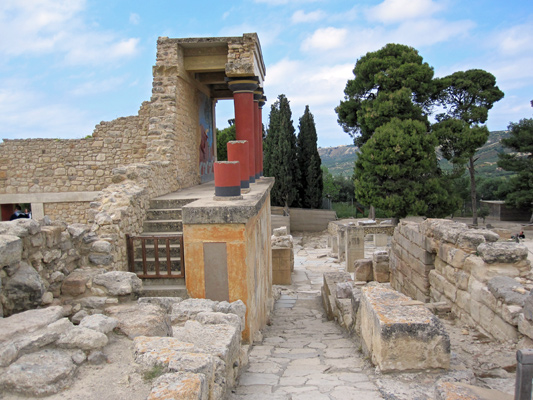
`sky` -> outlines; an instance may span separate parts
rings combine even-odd
[[[343,91],[347,81],[354,78],[352,71],[357,59],[390,43],[400,43],[414,47],[439,77],[474,68],[483,69],[495,75],[499,87],[506,95],[489,113],[488,130],[505,130],[509,123],[533,116],[529,101],[533,99],[533,0],[244,0],[230,1],[150,0],[0,0],[0,139],[36,138],[80,138],[91,134],[96,124],[123,116],[136,115],[142,102],[150,99],[157,38],[162,35],[173,38],[234,36],[257,31],[266,67],[264,89],[268,100],[263,109],[263,121],[267,124],[271,105],[281,93],[289,98],[295,129],[307,104],[314,115],[320,147],[352,144],[352,139],[338,124],[334,109],[344,97]],[[229,99],[217,103],[217,128],[224,128],[233,116],[233,104]]]

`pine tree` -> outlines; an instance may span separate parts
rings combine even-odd
[[[298,154],[298,164],[301,177],[299,188],[299,206],[306,208],[320,208],[322,200],[322,192],[323,188],[321,162],[317,147],[317,134],[313,116],[309,109],[309,106],[306,106],[304,113],[299,122],[299,129],[297,150]]]
[[[264,148],[264,170],[266,176],[270,176],[275,178],[275,183],[271,193],[271,201],[273,205],[288,207],[292,206],[298,195],[298,183],[300,180],[300,173],[297,162],[296,143],[296,139],[289,102],[285,95],[281,94],[271,108],[269,119],[269,127],[265,141]]]
[[[408,119],[404,121],[394,117],[390,122],[376,129],[373,135],[361,148],[357,161],[354,175],[355,179],[355,193],[358,200],[366,204],[372,204],[377,208],[392,212],[395,216],[402,218],[408,215],[425,215],[429,217],[442,217],[455,210],[458,205],[456,199],[449,194],[449,189],[441,178],[435,151],[437,140],[433,134],[428,133],[425,123]]]

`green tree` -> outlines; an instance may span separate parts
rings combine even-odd
[[[326,166],[322,165],[321,167],[322,171],[323,185],[323,195],[327,197],[332,201],[338,201],[339,192],[340,188],[334,176],[331,174]]]
[[[322,196],[323,186],[321,165],[321,161],[317,146],[317,136],[314,118],[307,105],[303,115],[299,121],[299,131],[297,145],[297,158],[301,179],[299,187],[299,206],[306,208],[320,208],[322,203]]]
[[[280,206],[289,207],[297,200],[300,177],[300,173],[297,162],[296,141],[296,137],[292,119],[292,114],[288,100],[285,95],[281,94],[271,107],[269,119],[269,126],[264,144],[264,164],[265,176],[271,176],[275,178],[275,182],[271,192],[271,198],[272,204]]]
[[[443,186],[444,182],[441,178],[435,151],[437,140],[434,135],[427,133],[427,127],[423,122],[409,119],[405,120],[394,118],[389,122],[376,129],[371,138],[361,147],[355,170],[355,190],[356,198],[364,204],[372,204],[377,208],[391,212],[399,218],[409,215],[425,215],[431,217],[442,217],[454,211],[458,207],[457,199],[449,194],[449,187]]]
[[[353,71],[355,78],[347,82],[344,92],[346,97],[335,110],[338,115],[338,121],[345,131],[353,138],[356,145],[361,146],[371,137],[376,129],[395,118],[417,120],[427,123],[426,115],[429,110],[433,88],[433,69],[422,58],[414,48],[399,44],[389,44],[375,52],[370,52],[358,60]]]
[[[217,128],[216,132],[217,154],[217,161],[227,161],[227,142],[235,140],[236,136],[236,128],[234,124],[235,120],[231,118],[228,122],[230,126],[220,130]]]
[[[510,133],[510,137],[501,141],[503,145],[511,149],[514,152],[507,154],[499,154],[498,166],[506,170],[517,173],[511,177],[508,182],[509,186],[508,193],[505,200],[509,204],[519,208],[521,207],[533,209],[533,119],[523,119],[516,123],[511,123],[508,127]],[[533,214],[530,220],[533,221]]]
[[[472,205],[473,224],[477,226],[477,214],[475,168],[475,154],[477,149],[485,144],[489,136],[489,132],[486,126],[479,124],[484,124],[488,117],[488,111],[492,108],[494,103],[503,98],[504,94],[496,85],[496,78],[491,74],[478,68],[466,71],[460,71],[446,77],[435,80],[435,100],[443,107],[445,112],[437,115],[437,123],[432,127],[441,145],[441,150],[445,158],[453,163],[456,167],[466,165],[470,176],[470,193]]]

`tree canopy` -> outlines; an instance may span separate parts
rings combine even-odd
[[[313,115],[310,111],[307,105],[303,115],[299,121],[299,129],[297,145],[297,155],[299,170],[301,174],[301,178],[299,188],[299,205],[304,208],[320,208],[322,204],[322,196],[323,186],[321,165],[321,161],[317,146],[317,134]]]
[[[471,196],[473,216],[473,225],[477,224],[477,216],[475,170],[475,161],[474,157],[476,150],[485,144],[489,136],[489,129],[483,125],[488,117],[488,111],[492,108],[494,103],[503,98],[504,94],[496,85],[496,78],[488,72],[478,69],[456,72],[446,77],[435,80],[435,91],[434,98],[444,111],[436,116],[437,123],[432,126],[439,140],[443,156],[454,164],[454,168],[462,168],[466,165],[470,175]]]
[[[264,144],[264,174],[275,178],[275,182],[271,192],[271,198],[272,204],[289,208],[298,197],[298,193],[300,178],[300,173],[297,162],[296,137],[292,119],[292,114],[288,100],[285,95],[281,94],[271,107],[268,132]]]
[[[338,115],[338,121],[345,131],[351,135],[356,145],[361,146],[369,139],[377,128],[387,123],[393,118],[427,121],[426,115],[429,108],[433,91],[433,69],[422,58],[414,48],[399,44],[388,44],[380,50],[368,53],[358,60],[353,71],[355,77],[347,82],[344,92],[346,97],[335,110]]]
[[[437,143],[435,136],[427,133],[427,127],[423,122],[409,119],[405,120],[394,118],[391,121],[378,128],[372,136],[362,147],[358,159],[355,164],[355,194],[357,199],[364,204],[371,204],[378,208],[391,211],[399,218],[409,215],[426,215],[432,217],[443,217],[457,208],[457,203],[443,184],[438,166],[435,150]]]
[[[518,208],[526,208],[533,209],[533,119],[523,119],[516,123],[511,123],[508,128],[511,136],[501,141],[503,145],[513,150],[513,152],[508,154],[500,154],[498,164],[502,168],[509,171],[513,171],[517,174],[512,176],[508,182],[509,188],[506,198],[506,202]]]

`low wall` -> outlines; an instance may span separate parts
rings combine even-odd
[[[311,209],[291,208],[290,211],[290,221],[291,231],[318,232],[327,229],[330,222],[336,220],[336,212],[332,210]]]
[[[427,302],[432,301],[439,302],[444,301],[450,305],[454,315],[467,324],[476,327],[489,336],[499,340],[516,340],[520,333],[533,337],[533,331],[530,327],[533,312],[529,320],[525,318],[530,282],[531,265],[527,259],[528,251],[526,246],[514,242],[500,241],[498,235],[490,230],[478,229],[470,229],[464,224],[446,220],[429,219],[421,223],[402,221],[395,230],[393,237],[390,262],[391,270],[391,284],[393,288],[415,299]],[[522,328],[518,325],[522,320]]]

